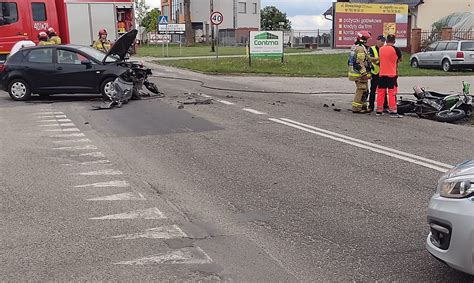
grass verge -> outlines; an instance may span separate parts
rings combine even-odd
[[[169,45],[168,57],[187,57],[210,56],[214,56],[217,54],[215,52],[211,52],[211,47],[204,45],[199,45],[191,47],[182,46],[180,51],[179,45]],[[160,58],[164,57],[162,45],[158,45],[154,46],[150,45],[151,46],[143,46],[138,49],[138,56],[142,56],[156,57]],[[232,55],[246,55],[246,47],[219,47],[219,56]],[[285,53],[301,53],[308,52],[313,51],[309,49],[295,48],[285,48]],[[166,47],[164,51],[166,54]]]
[[[222,58],[218,60],[212,59],[201,59],[191,60],[187,59],[168,61],[158,61],[159,64],[208,73],[223,74],[259,74],[289,76],[333,77],[347,77],[347,54],[328,54],[312,55],[299,55],[287,56],[283,64],[277,59],[254,59],[250,67],[247,58]],[[473,71],[456,71],[447,73],[441,70],[431,69],[415,69],[410,66],[408,61],[410,54],[404,54],[405,60],[399,64],[399,74],[402,76],[441,76],[472,75]]]

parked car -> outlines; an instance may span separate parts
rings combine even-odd
[[[8,58],[0,75],[0,88],[8,92],[11,98],[15,100],[29,100],[32,94],[38,94],[42,96],[53,94],[96,93],[101,93],[104,99],[109,100],[114,91],[113,84],[114,80],[129,69],[124,61],[129,49],[134,42],[137,32],[133,30],[120,37],[107,54],[87,46],[70,45],[36,46],[22,49]]]
[[[447,72],[453,69],[474,69],[474,40],[453,40],[449,41],[439,41],[431,44],[420,52],[413,54],[410,58],[410,65],[415,68],[421,67],[434,68],[441,68]]]
[[[431,230],[426,241],[426,248],[433,256],[455,269],[474,275],[474,166],[474,160],[470,160],[458,165],[441,177],[438,183],[437,191],[430,201],[428,212],[428,220]]]

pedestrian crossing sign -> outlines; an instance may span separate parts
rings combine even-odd
[[[168,23],[168,16],[159,16],[159,25],[167,25]]]

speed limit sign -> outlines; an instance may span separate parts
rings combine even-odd
[[[216,11],[211,14],[210,19],[213,25],[218,25],[222,24],[222,23],[224,19],[223,14],[217,11]]]

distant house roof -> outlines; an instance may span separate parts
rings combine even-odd
[[[392,0],[349,0],[350,3],[363,3],[384,4],[406,4],[411,8],[412,8],[424,3],[423,0],[400,0],[396,1]],[[333,12],[333,7],[331,6],[324,14],[323,12],[323,16],[332,16]]]

